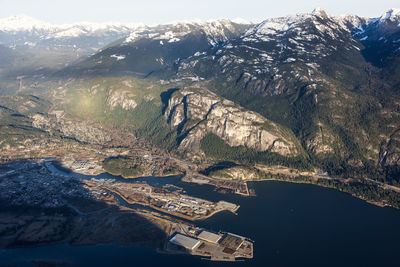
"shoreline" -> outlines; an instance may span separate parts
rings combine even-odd
[[[331,186],[326,186],[322,184],[314,183],[311,181],[307,181],[301,180],[298,181],[281,179],[273,178],[264,178],[266,179],[252,180],[246,181],[246,183],[251,182],[257,182],[274,181],[291,183],[298,184],[308,184],[320,187],[327,188],[339,191],[350,195],[356,198],[364,201],[368,203],[382,208],[387,207],[393,208],[397,210],[400,210],[400,208],[398,208],[392,205],[385,203],[368,199],[364,197],[353,193],[347,192]],[[341,182],[343,181],[338,180]]]
[[[143,174],[139,176],[125,176],[121,174],[114,174],[110,172],[106,171],[103,172],[99,174],[103,174],[102,173],[108,174],[114,176],[120,177],[124,179],[128,180],[132,179],[133,180],[142,178],[152,176],[163,178],[173,177],[176,176],[180,176],[184,174],[180,173],[172,174],[167,174],[159,175],[153,174],[147,175]]]
[[[195,179],[191,179],[184,176],[180,179],[184,182],[196,184],[205,184],[210,185],[218,189],[227,189],[232,191],[231,194],[236,194],[247,197],[251,196],[249,193],[248,182],[278,181],[283,182],[306,184],[310,184],[326,188],[329,188],[352,195],[352,196],[362,200],[379,207],[390,207],[395,209],[400,210],[400,208],[390,204],[368,198],[364,196],[338,188],[337,187],[319,183],[318,181],[335,181],[341,184],[346,184],[346,180],[339,178],[327,178],[307,176],[303,176],[291,177],[287,179],[283,178],[263,178],[252,180],[226,180],[212,177],[208,177],[208,180],[204,180],[198,181]],[[224,181],[229,182],[240,183],[244,184],[247,190],[247,195],[241,192],[232,188],[222,186],[218,186],[218,183],[213,183],[212,180],[219,182]],[[374,186],[383,190],[392,190],[389,188],[384,188],[385,184],[379,184],[375,181],[370,179],[366,183],[359,180],[354,181],[366,186],[370,185]],[[142,178],[145,176],[141,176],[133,178],[124,178],[121,176],[123,180],[124,179],[128,180],[132,179],[133,180]],[[59,171],[64,171],[59,169],[53,161],[50,161],[50,164]],[[76,173],[77,174],[83,174],[76,172],[72,171],[66,174],[66,176]],[[156,177],[165,178],[174,176],[176,175],[170,175],[166,176],[158,176]],[[203,219],[194,219],[190,217],[189,221],[201,220]],[[47,160],[44,158],[36,158],[42,160]],[[102,173],[113,175],[107,172],[102,172]],[[205,217],[205,220],[213,215]],[[212,213],[214,215],[220,211]],[[63,174],[55,173],[57,175],[61,175]],[[289,177],[284,174],[286,178]],[[167,214],[171,213],[165,212]]]

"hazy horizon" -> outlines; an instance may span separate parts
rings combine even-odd
[[[75,0],[65,1],[58,1],[42,0],[32,1],[22,0],[8,1],[0,0],[1,9],[0,18],[16,15],[26,15],[48,23],[57,24],[67,24],[79,22],[114,22],[129,23],[160,24],[177,21],[192,20],[230,19],[241,18],[253,22],[258,22],[268,18],[290,15],[290,14],[311,12],[315,7],[320,7],[331,15],[354,14],[367,17],[378,17],[390,8],[395,8],[399,6],[398,1],[386,0],[378,1],[346,1],[342,0],[332,1],[326,1],[310,0],[303,4],[296,1],[285,0],[277,1],[265,1],[249,0],[244,3],[242,1],[226,0],[217,1],[205,0],[201,2],[188,0],[173,0],[169,1],[155,0],[149,2],[116,0],[112,1],[79,1]]]

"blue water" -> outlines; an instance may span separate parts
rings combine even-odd
[[[381,208],[335,190],[304,184],[295,184],[273,181],[262,182],[251,184],[256,190],[257,196],[249,198],[231,194],[223,195],[213,191],[213,186],[181,183],[176,176],[171,178],[144,178],[154,185],[172,183],[183,186],[187,193],[211,200],[227,200],[241,205],[238,216],[225,211],[204,221],[197,222],[197,225],[217,231],[222,230],[246,236],[255,241],[255,259],[234,263],[212,262],[188,255],[171,255],[160,253],[151,248],[141,247],[125,247],[114,244],[92,246],[74,247],[65,244],[52,246],[0,250],[0,265],[35,266],[29,264],[29,260],[40,259],[54,260],[70,262],[72,266],[225,266],[229,265],[240,266],[400,266],[400,211],[390,208]]]

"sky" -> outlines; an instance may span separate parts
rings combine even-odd
[[[51,23],[60,24],[84,21],[97,22],[140,22],[151,25],[186,20],[199,19],[203,20],[212,19],[228,18],[232,19],[239,17],[254,22],[259,22],[268,18],[289,15],[289,14],[310,12],[316,7],[321,7],[331,15],[354,14],[369,17],[377,17],[390,8],[400,8],[400,0],[276,0],[272,1],[268,0],[113,0],[109,1],[101,0],[0,0],[0,18],[24,14]]]

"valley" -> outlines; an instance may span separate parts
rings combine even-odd
[[[108,244],[151,247],[168,254],[192,254],[215,261],[253,260],[257,247],[247,234],[253,232],[245,227],[231,230],[230,225],[244,213],[242,204],[260,199],[258,188],[275,181],[300,184],[309,184],[337,190],[387,210],[400,209],[400,64],[400,12],[392,8],[376,19],[353,15],[333,16],[318,8],[312,12],[267,19],[259,23],[234,20],[191,21],[149,26],[140,24],[89,24],[53,25],[24,16],[0,19],[0,199],[0,248],[34,247],[40,245],[69,244],[73,246]],[[220,224],[218,229],[209,223],[225,216],[230,218],[230,223]],[[256,213],[263,214],[263,203],[257,203],[257,208],[245,207]]]

